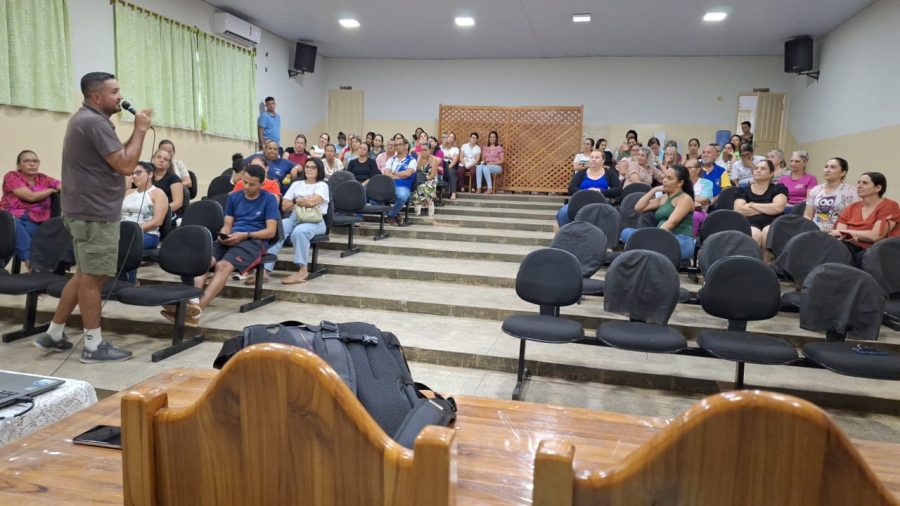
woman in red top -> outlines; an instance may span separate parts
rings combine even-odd
[[[27,269],[30,258],[31,237],[39,225],[50,218],[51,210],[51,195],[61,191],[60,181],[39,172],[40,160],[34,151],[24,150],[17,157],[17,170],[8,172],[3,179],[0,209],[10,212],[15,219],[16,235],[16,255]]]
[[[850,250],[858,264],[864,252],[874,243],[888,237],[894,226],[900,218],[900,205],[895,201],[883,198],[887,184],[885,176],[878,172],[867,172],[860,176],[857,183],[857,191],[860,201],[850,204],[840,213],[835,227],[829,234],[842,240]]]

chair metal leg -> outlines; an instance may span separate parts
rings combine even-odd
[[[326,273],[327,269],[318,265],[318,250],[319,252],[318,244],[314,244],[312,247],[312,258],[310,263],[308,267],[308,276],[307,280],[310,280],[320,276]]]
[[[740,390],[744,388],[744,374],[745,362],[737,362],[735,372],[735,389]]]
[[[253,301],[240,306],[240,312],[242,313],[250,311],[270,303],[276,299],[274,293],[264,297],[262,295],[262,287],[264,279],[264,268],[261,262],[256,269]]]
[[[21,329],[7,333],[2,335],[2,342],[7,343],[44,332],[49,328],[49,323],[35,326],[39,292],[31,292],[26,295],[25,320]]]
[[[176,306],[175,323],[174,321],[171,337],[172,341],[172,345],[162,350],[155,352],[151,355],[152,362],[157,362],[204,342],[205,338],[203,335],[194,336],[186,339],[183,336],[185,328],[186,305],[187,301],[181,301]]]
[[[390,234],[385,232],[384,227],[386,216],[384,212],[379,213],[380,218],[379,225],[379,231],[373,239],[376,241],[388,238],[390,237]]]
[[[520,347],[517,372],[517,382],[512,394],[512,400],[521,400],[524,387],[529,375],[529,371],[525,366],[525,360],[526,340],[522,339],[520,341]]]
[[[361,250],[357,247],[354,247],[353,243],[354,229],[353,223],[348,226],[348,244],[347,249],[339,254],[343,258],[357,253]]]

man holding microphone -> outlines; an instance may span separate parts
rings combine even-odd
[[[131,359],[132,352],[119,349],[102,339],[100,327],[101,317],[101,288],[108,277],[117,275],[118,246],[121,209],[128,179],[139,160],[146,132],[151,126],[152,110],[143,110],[135,114],[134,131],[124,146],[117,136],[110,117],[121,110],[121,96],[118,82],[113,74],[92,71],[81,78],[81,89],[84,99],[83,105],[69,120],[63,144],[62,159],[62,184],[66,191],[60,195],[64,224],[73,238],[77,271],[66,285],[48,330],[36,338],[35,346],[46,351],[66,351],[74,347],[64,333],[65,323],[75,307],[79,305],[84,329],[84,347],[81,358],[82,363],[116,362]]]

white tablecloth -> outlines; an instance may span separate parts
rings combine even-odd
[[[66,382],[53,390],[36,397],[34,408],[29,412],[22,416],[10,418],[27,408],[28,404],[19,404],[0,409],[0,416],[7,418],[0,421],[0,446],[3,446],[81,410],[97,402],[96,391],[90,383],[84,381],[64,378],[60,378]]]

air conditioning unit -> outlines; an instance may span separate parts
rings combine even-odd
[[[254,47],[260,42],[261,36],[261,29],[250,23],[226,12],[215,12],[213,26],[215,33],[240,45],[247,47]]]

